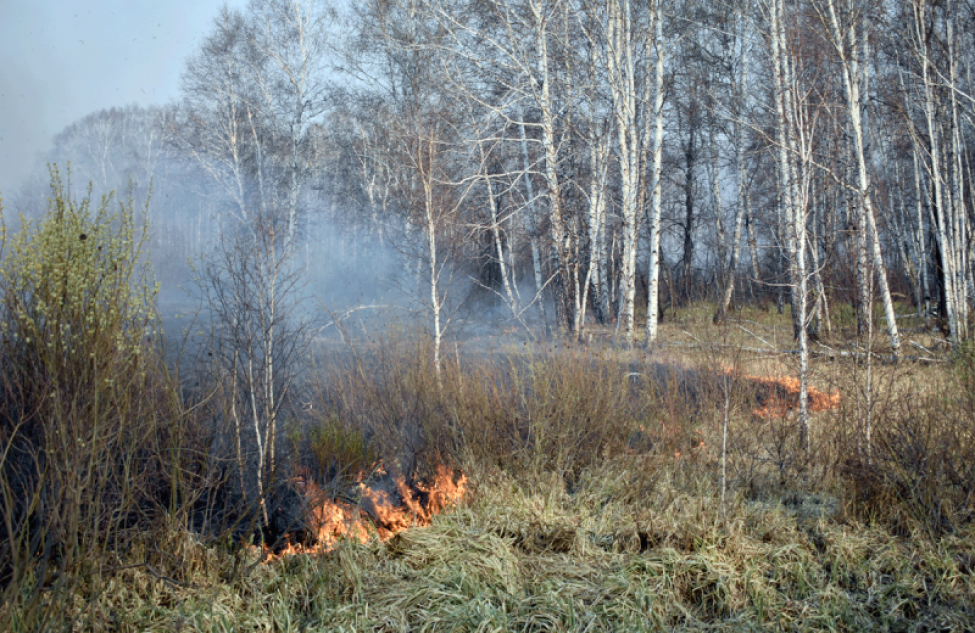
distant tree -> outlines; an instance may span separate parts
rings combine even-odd
[[[252,0],[247,17],[251,26],[250,35],[255,52],[264,58],[259,70],[251,74],[260,99],[259,106],[265,115],[265,123],[281,129],[282,140],[287,141],[278,150],[284,165],[282,186],[286,191],[287,241],[294,241],[297,226],[302,187],[308,178],[310,153],[314,147],[309,138],[312,127],[329,105],[331,80],[329,73],[331,36],[335,15],[323,0]]]
[[[278,462],[277,439],[281,431],[281,412],[287,404],[309,340],[310,319],[303,307],[303,270],[296,266],[294,243],[286,239],[287,224],[270,216],[253,215],[238,231],[224,234],[216,250],[205,259],[200,282],[204,305],[211,320],[211,353],[221,374],[229,379],[229,409],[241,483],[245,495],[249,482],[254,481],[265,524],[269,520],[265,503],[266,485],[276,475]],[[249,455],[256,455],[256,461],[251,472]],[[254,452],[247,450],[249,446],[257,447]]]
[[[253,210],[264,209],[268,192],[264,182],[265,153],[268,142],[255,77],[263,74],[266,62],[254,45],[252,27],[242,12],[224,6],[215,20],[212,32],[205,37],[197,53],[189,58],[181,78],[182,99],[167,115],[166,123],[170,141],[176,150],[190,157],[210,176],[220,192],[233,202],[235,214],[239,220],[246,221]]]

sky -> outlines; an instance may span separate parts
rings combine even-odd
[[[162,104],[176,99],[182,65],[203,38],[223,4],[243,8],[245,0],[167,0],[163,2],[140,0],[0,0],[0,193],[14,190],[36,163],[37,157],[49,148],[52,137],[69,124],[97,110],[136,103],[140,105]]]

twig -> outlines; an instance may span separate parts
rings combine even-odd
[[[763,324],[759,322],[752,320],[740,318],[737,318],[728,320],[737,323],[747,323],[758,326],[765,327],[772,329],[778,330],[791,331],[791,327],[787,327],[771,324]]]
[[[705,345],[705,343],[696,337],[685,330],[682,330],[683,333],[696,341],[701,345]]]
[[[705,343],[686,332],[684,332],[698,343],[675,341],[661,342],[661,346],[680,347],[698,349],[705,349],[722,348],[733,349],[765,356],[770,355],[800,355],[800,349],[773,349],[742,346],[731,344]],[[809,354],[814,357],[827,358],[851,358],[859,360],[865,359],[868,355],[887,363],[895,363],[898,359],[893,355],[886,355],[861,351],[846,351],[834,349],[819,343],[823,351],[810,350]],[[931,363],[945,363],[949,360],[922,356],[903,356],[900,360]]]
[[[320,301],[321,305],[332,318],[334,323],[342,336],[351,349],[355,362],[357,371],[361,379],[365,380],[364,370],[363,370],[356,347],[346,333],[339,321],[331,311],[325,306],[324,302]]]
[[[911,314],[895,315],[895,319],[914,318],[921,318],[919,317],[929,318],[935,316],[934,310],[929,310],[925,311],[920,311],[916,313]]]
[[[144,566],[148,573],[156,578],[180,587],[193,588],[197,588],[197,585],[180,581],[161,574],[155,570],[147,562]]]
[[[928,354],[935,354],[935,352],[929,349],[924,347],[918,343],[914,341],[909,341],[910,344],[918,349],[919,349]]]
[[[329,311],[329,314],[333,317],[333,321],[319,328],[317,333],[320,333],[332,325],[338,325],[339,321],[349,316],[355,312],[366,309],[387,309],[394,308],[396,306],[379,304],[375,304],[373,305],[366,305],[353,307],[336,317]]]
[[[775,349],[775,346],[770,343],[766,340],[760,337],[756,334],[745,328],[739,324],[736,324],[737,327],[743,331],[751,335],[757,339],[761,342],[765,343],[770,349]]]
[[[898,362],[898,358],[891,354],[879,354],[867,351],[855,344],[854,345],[859,351],[847,351],[837,350],[818,342],[816,343],[827,352],[820,352],[819,355],[829,357],[843,357],[859,359],[864,359],[872,357],[888,363],[894,363]],[[941,359],[916,356],[902,356],[901,360],[921,362],[947,362]]]
[[[704,343],[692,336],[698,343],[692,343],[677,341],[660,342],[661,346],[681,347],[697,349],[720,348],[736,349],[741,351],[766,355],[771,354],[798,354],[800,350],[781,350],[741,346],[733,344]]]

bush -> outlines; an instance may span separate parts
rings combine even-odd
[[[975,341],[962,341],[955,350],[952,366],[954,376],[958,383],[959,388],[958,393],[963,400],[962,404],[970,412],[975,413]]]
[[[330,360],[330,373],[323,383],[323,406],[347,427],[362,429],[376,455],[388,460],[387,465],[408,475],[427,476],[441,463],[472,469],[502,470],[531,482],[563,477],[570,486],[583,470],[612,458],[650,452],[671,457],[700,444],[691,427],[699,421],[685,380],[699,377],[681,372],[641,374],[632,372],[629,364],[607,354],[575,349],[544,350],[513,348],[495,353],[460,353],[445,363],[438,383],[430,365],[429,342],[421,336],[414,340],[384,339],[376,347],[360,349],[354,361],[343,353]],[[347,452],[330,446],[328,450],[336,454]]]
[[[323,419],[310,422],[307,434],[293,448],[296,455],[300,455],[302,446],[307,446],[313,458],[314,473],[324,482],[343,477],[353,477],[372,466],[376,460],[374,452],[360,429],[346,426],[334,415],[330,415]]]
[[[70,583],[85,582],[94,588],[103,562],[96,558],[108,551],[123,551],[133,535],[187,501],[187,492],[197,486],[202,460],[187,459],[180,396],[155,353],[154,279],[141,251],[148,233],[130,198],[115,207],[109,195],[93,208],[89,192],[79,203],[72,199],[55,166],[51,171],[51,194],[46,215],[36,223],[21,219],[20,230],[8,238],[4,232],[5,256],[0,265],[0,443],[5,449],[0,459],[0,571],[5,600],[22,619],[36,616],[30,627],[44,628],[43,620],[56,610],[56,604],[39,604],[40,586],[54,585],[45,600],[56,599]]]
[[[920,393],[915,386],[892,398],[875,420],[874,443],[868,450],[847,449],[850,456],[845,463],[846,474],[850,483],[856,511],[865,518],[881,522],[898,534],[909,535],[921,532],[934,539],[958,532],[975,521],[975,438],[972,434],[973,409],[971,359],[961,351],[954,367],[929,393]]]

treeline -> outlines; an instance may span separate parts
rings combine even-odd
[[[890,346],[900,349],[893,299],[900,294],[920,312],[935,311],[952,345],[970,336],[969,315],[975,292],[972,275],[973,41],[975,13],[964,2],[917,0],[739,0],[678,3],[575,0],[374,0],[341,11],[318,0],[254,0],[243,10],[223,9],[185,68],[179,102],[147,113],[130,110],[94,115],[60,135],[86,146],[92,180],[110,179],[101,142],[118,121],[145,118],[129,141],[143,147],[136,166],[153,175],[158,155],[179,159],[179,191],[198,191],[180,232],[198,243],[258,216],[273,219],[283,248],[319,248],[327,227],[345,226],[354,240],[389,245],[408,257],[409,291],[426,304],[436,340],[445,332],[448,314],[471,290],[497,301],[515,320],[540,319],[578,337],[587,323],[615,323],[624,341],[637,338],[637,306],[650,314],[706,296],[716,301],[720,321],[733,302],[751,298],[791,304],[795,337],[831,327],[829,305],[851,301],[858,309],[858,335],[868,335],[874,300],[883,302]],[[657,318],[648,318],[645,340],[657,339]]]

